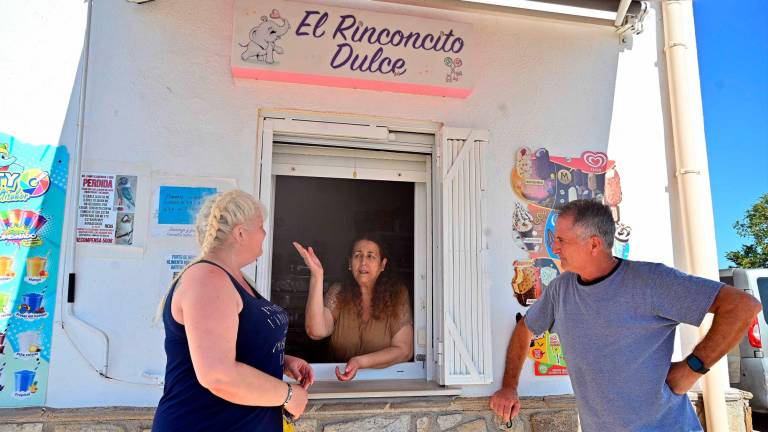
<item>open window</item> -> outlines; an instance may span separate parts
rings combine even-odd
[[[391,269],[408,289],[414,325],[414,358],[388,368],[361,370],[354,380],[405,380],[451,384],[481,384],[490,382],[490,332],[487,289],[484,280],[483,261],[482,160],[487,134],[458,129],[441,128],[439,124],[276,111],[262,116],[259,142],[257,190],[269,213],[265,251],[257,264],[257,288],[261,294],[289,310],[290,324],[285,352],[307,358],[314,366],[318,380],[335,381],[334,368],[339,364],[329,362],[327,341],[312,341],[304,332],[304,311],[308,291],[309,271],[290,243],[294,240],[313,245],[325,268],[325,288],[345,277],[349,244],[357,234],[374,232],[391,251]]]

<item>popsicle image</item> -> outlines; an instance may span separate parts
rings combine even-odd
[[[618,205],[622,200],[620,177],[617,171],[613,167],[605,173],[605,185],[604,204],[608,205],[611,209],[614,221],[618,221],[620,217]]]

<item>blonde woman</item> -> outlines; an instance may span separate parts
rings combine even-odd
[[[307,403],[307,389],[314,381],[313,369],[304,360],[284,354],[288,317],[285,311],[259,295],[240,270],[262,255],[262,245],[266,235],[264,228],[265,210],[258,200],[243,191],[235,190],[210,197],[198,213],[196,223],[197,240],[201,247],[200,258],[192,263],[174,280],[162,307],[167,361],[164,392],[154,418],[152,432],[173,431],[283,431],[283,409],[291,416],[300,417]],[[282,381],[283,373],[293,378],[301,385],[292,385]]]
[[[413,355],[413,322],[409,294],[407,288],[386,270],[389,254],[383,242],[374,235],[365,234],[357,237],[352,243],[348,257],[349,271],[346,282],[332,284],[324,297],[323,292],[323,266],[312,247],[305,248],[295,241],[293,245],[311,271],[308,299],[305,310],[306,317],[305,330],[311,339],[322,339],[330,336],[330,351],[334,362],[347,362],[343,369],[336,368],[336,376],[341,381],[353,380],[360,368],[384,368],[397,363],[408,361]]]

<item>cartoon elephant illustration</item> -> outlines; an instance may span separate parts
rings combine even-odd
[[[262,22],[251,30],[249,35],[250,39],[249,43],[245,45],[238,44],[246,49],[241,55],[241,59],[245,61],[253,57],[259,62],[264,62],[270,64],[275,63],[274,53],[283,54],[283,49],[274,43],[289,31],[290,25],[286,19],[280,18],[278,14],[272,14],[270,18],[281,19],[284,23],[281,25],[265,16],[260,17]]]

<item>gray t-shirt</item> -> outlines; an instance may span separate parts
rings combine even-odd
[[[674,394],[665,382],[671,361],[677,323],[700,325],[723,283],[685,274],[661,264],[623,260],[609,277],[592,284],[582,284],[575,273],[567,272],[554,280],[526,314],[526,325],[537,335],[549,329],[559,335],[577,402],[582,430],[586,432],[701,431],[701,426],[687,396]]]

